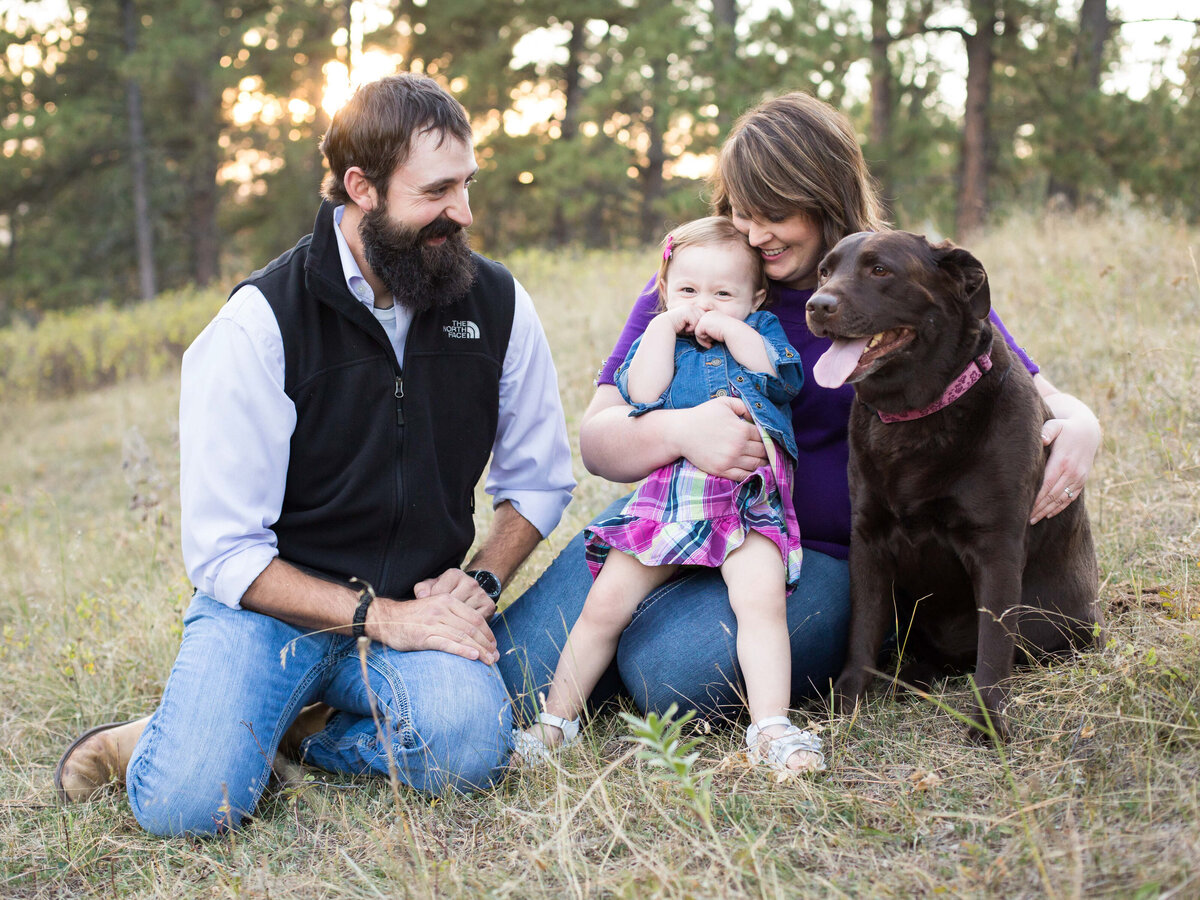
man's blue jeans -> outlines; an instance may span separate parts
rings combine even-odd
[[[355,640],[343,635],[306,632],[264,615],[223,605],[197,592],[185,616],[183,640],[161,702],[136,747],[127,771],[128,798],[137,820],[146,830],[159,835],[210,834],[236,827],[256,808],[280,739],[302,707],[320,699],[338,710],[324,730],[304,741],[306,760],[331,772],[388,774],[390,754],[400,781],[425,792],[464,791],[490,786],[501,778],[511,746],[512,711],[497,668],[438,651],[397,652],[373,642],[368,650],[366,683]],[[373,697],[378,721],[371,715]]]
[[[745,701],[736,654],[737,625],[720,571],[715,569],[691,569],[655,591],[640,604],[619,642],[617,657],[591,696],[592,703],[602,702],[624,689],[642,712],[664,712],[673,701],[684,711],[692,709],[711,715],[738,715]],[[586,565],[582,532],[569,543],[533,586],[491,623],[501,656],[498,664],[523,721],[530,722],[538,696],[547,692],[566,636],[579,615],[593,580]],[[830,695],[830,682],[840,671],[844,657],[850,612],[847,562],[805,548],[799,584],[787,598],[791,651],[792,701]],[[597,517],[615,514],[624,497]]]

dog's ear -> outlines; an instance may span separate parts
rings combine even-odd
[[[975,317],[981,319],[987,316],[990,310],[990,289],[986,272],[983,266],[972,254],[948,241],[931,247],[936,264],[958,284]]]

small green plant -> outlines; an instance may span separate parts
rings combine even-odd
[[[630,740],[643,746],[638,756],[650,765],[660,779],[679,788],[691,808],[708,828],[712,828],[711,772],[699,773],[695,770],[695,763],[699,755],[697,749],[704,739],[699,737],[684,740],[683,729],[696,713],[693,709],[676,720],[677,705],[672,703],[662,716],[652,712],[643,718],[626,712],[620,713],[632,732]]]

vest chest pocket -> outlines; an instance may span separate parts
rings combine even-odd
[[[384,471],[395,454],[395,385],[390,366],[374,359],[332,367],[305,381],[293,396],[297,417],[291,443],[287,480],[287,497],[291,508],[317,509],[332,503],[342,504],[350,497],[356,509],[368,501],[361,499],[374,492],[374,503],[389,505],[390,492],[371,491],[362,487],[368,473]]]

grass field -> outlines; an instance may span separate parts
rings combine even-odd
[[[1087,494],[1098,546],[1110,645],[1067,666],[1021,672],[1014,685],[1013,740],[1002,752],[969,744],[945,706],[961,710],[970,701],[965,680],[949,681],[932,700],[875,698],[853,718],[830,717],[819,705],[801,711],[828,739],[830,771],[819,777],[782,783],[739,763],[740,728],[700,732],[699,758],[675,781],[635,753],[622,718],[603,714],[554,770],[520,773],[488,795],[432,801],[376,780],[314,781],[270,796],[243,832],[222,841],[158,840],[140,832],[122,795],[66,809],[54,804],[51,769],[68,740],[88,725],[150,711],[172,662],[189,589],[178,549],[176,378],[171,374],[53,400],[0,399],[0,696],[8,698],[0,709],[0,897],[88,896],[282,898],[455,897],[1200,897],[1200,494],[1200,232],[1133,211],[1104,216],[1012,220],[971,245],[993,278],[993,302],[1050,379],[1092,405],[1106,433]],[[573,442],[599,364],[655,257],[643,254],[521,255],[507,261],[535,298],[554,349]],[[577,463],[578,495],[561,526],[505,594],[514,597],[619,487],[591,477]]]

